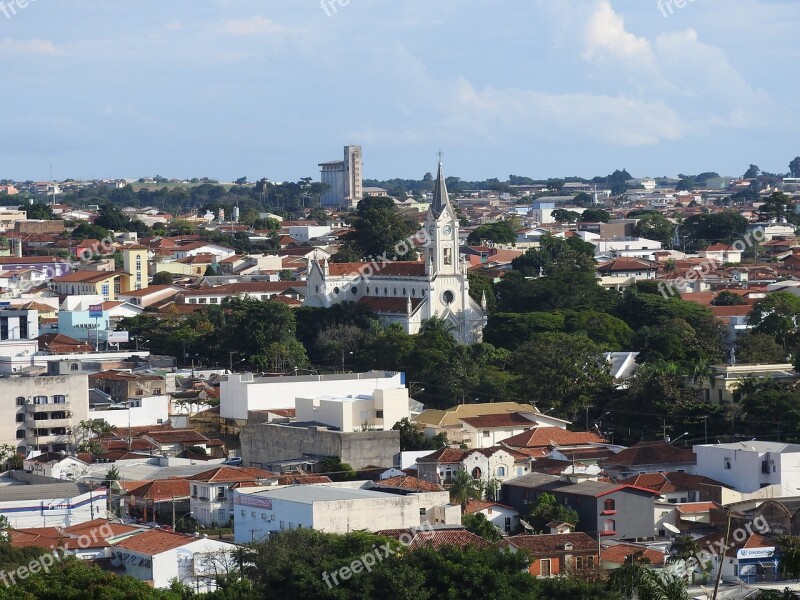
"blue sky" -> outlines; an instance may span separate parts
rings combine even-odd
[[[686,0],[683,8],[642,0],[331,0],[326,11],[317,0],[31,0],[7,19],[0,11],[0,72],[5,83],[0,120],[4,142],[0,147],[0,178],[47,179],[51,161],[56,178],[167,176],[293,180],[318,174],[317,162],[338,159],[345,144],[363,145],[366,178],[417,177],[435,169],[437,150],[443,149],[448,174],[470,179],[506,178],[510,173],[534,177],[593,176],[625,167],[637,177],[713,171],[740,176],[752,161],[767,171],[784,172],[800,150],[797,66],[800,62],[800,4],[795,0]]]

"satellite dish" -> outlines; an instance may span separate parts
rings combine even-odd
[[[526,531],[530,531],[532,532],[535,530],[532,526],[522,519],[520,519],[520,523]]]
[[[681,532],[677,527],[669,523],[662,523],[663,527],[667,530],[671,532],[676,534],[680,534]]]

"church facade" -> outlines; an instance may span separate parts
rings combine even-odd
[[[459,245],[459,221],[449,199],[442,166],[440,161],[434,192],[434,198],[427,214],[423,228],[414,239],[421,241],[424,255],[420,261],[374,261],[370,263],[330,263],[326,260],[311,260],[309,267],[307,295],[305,302],[309,306],[326,307],[347,301],[366,305],[386,323],[398,323],[409,334],[418,333],[424,321],[436,317],[450,324],[452,334],[460,343],[471,344],[481,341],[483,329],[486,323],[485,297],[480,304],[470,296],[466,262],[460,260]]]

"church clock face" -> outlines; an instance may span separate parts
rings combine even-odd
[[[443,228],[443,234],[446,235],[450,235],[452,232],[452,227],[449,225],[445,225]]]

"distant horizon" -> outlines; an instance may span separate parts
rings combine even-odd
[[[438,150],[444,151],[447,173],[473,181],[518,174],[536,179],[603,176],[623,167],[636,177],[709,171],[740,177],[752,162],[768,172],[786,173],[789,161],[800,153],[800,126],[795,113],[800,82],[792,75],[800,55],[795,35],[800,25],[800,13],[794,0],[705,0],[678,5],[637,0],[540,0],[508,6],[480,0],[474,2],[357,0],[324,4],[275,0],[193,1],[114,3],[87,0],[79,3],[31,2],[0,18],[0,46],[8,88],[3,107],[4,143],[0,149],[0,178],[41,181],[69,178],[78,180],[161,175],[170,177],[296,181],[306,176],[319,181],[318,163],[337,159],[347,143],[364,148],[365,179],[418,179],[436,168]]]

